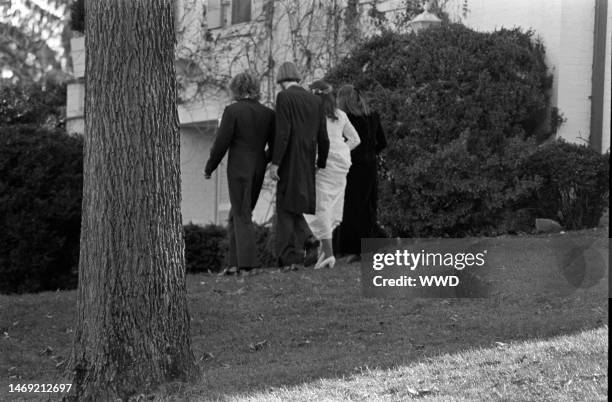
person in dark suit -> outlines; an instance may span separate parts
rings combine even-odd
[[[260,93],[260,83],[251,73],[245,72],[235,76],[230,83],[230,90],[236,102],[225,108],[210,155],[204,171],[207,180],[218,166],[228,149],[227,175],[231,207],[228,224],[229,246],[229,267],[237,267],[238,271],[247,271],[259,265],[252,216],[264,180],[266,168],[269,158],[266,152],[266,144],[270,149],[274,136],[274,112],[269,108],[259,103]]]
[[[326,126],[326,118],[320,98],[299,86],[300,76],[295,65],[290,62],[285,62],[278,68],[277,81],[283,89],[276,97],[276,130],[270,174],[273,179],[278,180],[276,200],[276,249],[279,266],[284,267],[297,264],[312,265],[316,262],[320,241],[314,237],[303,215],[315,213],[316,206],[315,179],[316,168],[325,169],[329,148],[329,142]]]
[[[335,232],[334,241],[334,249],[342,255],[349,255],[347,262],[352,262],[360,259],[361,247],[361,239],[374,236],[377,225],[378,177],[376,156],[385,148],[387,144],[378,113],[371,110],[361,92],[351,85],[344,85],[338,91],[337,97],[338,107],[345,112],[359,135],[361,143],[351,151],[351,158],[352,164],[347,175],[342,222]]]

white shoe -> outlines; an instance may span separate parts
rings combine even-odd
[[[314,269],[320,269],[324,266],[321,265],[322,263],[325,259],[325,255],[322,253],[321,253],[318,258],[317,261],[314,266]]]
[[[326,267],[333,268],[334,268],[336,260],[334,256],[331,256],[327,258],[323,260],[322,260],[320,256],[319,260],[315,266],[315,269],[321,269]]]

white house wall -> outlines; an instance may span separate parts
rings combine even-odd
[[[214,126],[206,124],[181,127],[180,146],[181,192],[181,210],[184,223],[194,223],[203,225],[216,222],[215,210],[216,200],[216,176],[208,180],[204,180],[203,171],[213,139]]]

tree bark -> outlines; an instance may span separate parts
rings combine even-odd
[[[191,349],[189,316],[187,311],[182,220],[180,210],[179,134],[174,63],[174,25],[172,0],[98,0],[86,2],[86,76],[84,182],[78,297],[78,316],[71,362],[74,388],[78,400],[110,400],[153,391],[156,385],[169,380],[185,380],[193,378],[197,370]]]

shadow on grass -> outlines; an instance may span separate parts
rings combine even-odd
[[[600,327],[607,324],[608,273],[596,274],[599,278],[591,287],[577,288],[570,283],[559,292],[559,287],[534,286],[563,273],[541,264],[542,249],[522,246],[519,251],[508,247],[509,259],[505,278],[498,278],[498,292],[485,299],[368,299],[361,296],[359,265],[339,265],[333,270],[303,270],[281,273],[271,270],[245,278],[194,275],[187,277],[194,352],[202,369],[202,379],[196,384],[168,384],[157,395],[165,399],[216,399],[310,382],[322,378],[341,378],[362,372],[365,368],[392,368],[406,365],[439,355],[492,346],[496,343],[550,337]],[[75,291],[0,297],[0,357],[0,400],[6,400],[7,384],[17,382],[44,382],[56,378],[70,349],[75,313]],[[609,245],[608,233],[600,230],[569,234],[577,239],[592,239],[597,250],[607,258]]]

